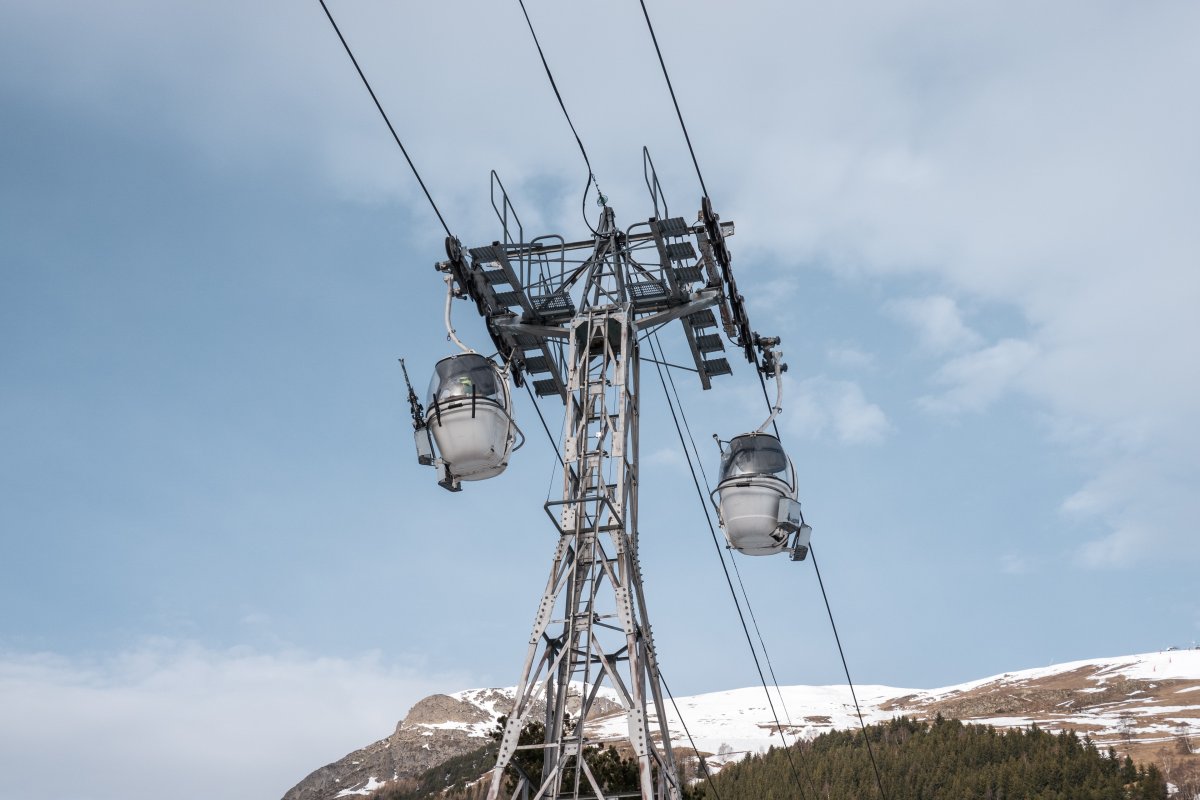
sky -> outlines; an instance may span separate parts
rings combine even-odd
[[[310,771],[387,734],[415,701],[433,692],[515,684],[556,536],[541,507],[555,482],[554,453],[522,391],[515,412],[531,439],[504,475],[450,495],[415,460],[399,357],[422,389],[435,360],[451,353],[442,319],[443,232],[317,3],[7,0],[0,42],[0,775],[0,798],[128,798],[276,798]],[[781,3],[647,2],[714,207],[735,226],[733,265],[756,330],[781,337],[788,370],[780,422],[852,677],[861,682],[926,689],[1049,663],[1186,646],[1200,637],[1200,541],[1192,530],[1200,512],[1200,225],[1200,107],[1193,101],[1200,9],[1190,2]],[[515,3],[332,1],[331,7],[453,232],[470,246],[500,238],[489,196],[489,170],[498,171],[528,232],[584,236],[579,195],[587,174]],[[702,195],[638,5],[528,1],[529,12],[602,188],[623,224],[651,216],[640,153],[648,146],[673,212],[692,219]],[[676,696],[756,685],[757,677],[654,372],[644,371],[640,548],[660,664]],[[811,562],[739,558],[737,564],[780,684],[835,684],[845,679]],[[676,380],[710,476],[718,458],[712,439],[756,429],[766,414],[751,368],[738,361],[707,393],[684,372]],[[469,303],[455,306],[458,335],[483,350],[487,338]],[[683,350],[678,330],[663,337],[669,354]],[[544,403],[552,427],[562,406]]]

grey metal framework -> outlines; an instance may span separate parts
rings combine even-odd
[[[663,709],[648,613],[643,596],[637,546],[638,359],[634,325],[627,304],[608,304],[578,313],[572,324],[562,501],[547,505],[560,534],[551,573],[536,616],[513,710],[504,731],[488,797],[499,797],[504,770],[518,746],[520,732],[543,700],[546,735],[541,784],[531,787],[533,797],[580,797],[582,792],[605,797],[588,763],[584,725],[604,684],[614,688],[627,719],[628,738],[639,763],[641,798],[679,798],[677,775],[665,720],[660,713],[656,744],[647,706]],[[577,719],[568,720],[566,710],[571,683],[582,694]]]
[[[702,386],[708,388],[712,378],[732,371],[721,353],[728,338],[757,366],[756,343],[730,271],[725,237],[733,233],[732,223],[721,223],[706,200],[695,224],[669,214],[647,152],[643,154],[646,178],[656,215],[621,231],[611,208],[605,206],[591,240],[569,242],[558,236],[541,236],[525,242],[522,226],[496,174],[492,174],[493,205],[504,229],[504,240],[465,251],[454,238],[447,241],[448,259],[436,267],[453,276],[457,293],[474,301],[498,350],[519,385],[529,376],[538,396],[560,396],[566,407],[562,497],[544,506],[559,533],[550,574],[536,614],[513,708],[507,719],[489,789],[488,800],[640,797],[644,800],[679,800],[681,789],[670,740],[638,555],[639,339],[679,319]],[[624,716],[628,745],[640,764],[638,793],[605,793],[589,763],[588,719],[613,710],[602,689],[614,692]],[[540,780],[516,768],[512,757],[523,748],[543,751]],[[545,741],[521,746],[522,729],[535,719],[545,725]],[[511,765],[515,771],[515,788],[509,794],[504,776]],[[567,710],[578,702],[574,718]]]

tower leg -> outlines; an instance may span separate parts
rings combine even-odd
[[[518,751],[521,732],[529,722],[540,717],[546,726],[542,749],[541,776],[519,782],[511,797],[517,797],[525,784],[534,790],[529,800],[553,800],[604,795],[589,761],[602,740],[589,738],[588,720],[621,709],[626,719],[624,746],[638,763],[637,789],[644,800],[678,800],[680,792],[661,693],[637,555],[637,472],[638,382],[636,330],[628,306],[590,308],[576,317],[572,327],[562,501],[546,504],[558,524],[560,536],[551,572],[536,614],[523,671],[501,741],[488,792],[489,800],[505,796],[504,775]],[[651,733],[650,709],[658,711],[658,742]]]

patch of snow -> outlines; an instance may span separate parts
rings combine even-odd
[[[989,685],[1009,685],[1047,678],[1087,668],[1094,668],[1095,673],[1092,679],[1102,685],[1108,677],[1121,677],[1144,680],[1187,679],[1200,680],[1200,650],[1184,651],[1166,651],[1128,656],[1087,659],[997,675],[947,687],[917,692],[917,700],[923,703],[946,699],[953,694],[967,692]]]
[[[686,723],[699,750],[716,755],[724,745],[727,754],[712,756],[708,761],[715,769],[776,745],[810,739],[834,729],[857,729],[859,722],[848,686],[789,686],[770,694],[782,728],[781,734],[761,686],[676,698],[678,710],[668,705],[664,718],[675,742],[687,741],[680,715]],[[919,690],[876,685],[856,686],[864,721],[868,724],[883,722],[907,713],[926,718],[928,703],[957,697],[982,687],[1019,689],[1029,683],[1079,671],[1091,685],[1074,690],[1085,695],[1103,693],[1118,678],[1152,681],[1200,679],[1200,651],[1176,651],[1084,660],[1014,672],[931,690]],[[1033,717],[1017,715],[969,718],[969,722],[1006,727],[1028,727],[1033,723],[1046,730],[1078,729],[1102,740],[1114,741],[1126,733],[1130,714],[1136,719],[1133,734],[1141,741],[1171,736],[1170,726],[1137,717],[1195,712],[1195,705],[1158,706],[1155,698],[1130,696],[1080,709],[1071,699]],[[479,709],[487,719],[474,723],[447,722],[421,725],[429,736],[433,730],[461,730],[472,736],[488,736],[500,716],[509,712],[516,688],[472,689],[450,695]],[[588,723],[588,738],[596,742],[628,737],[627,716],[619,711]],[[619,705],[617,692],[602,686],[599,696]],[[581,684],[572,684],[572,694],[578,696],[588,690]],[[652,727],[658,726],[658,709],[650,709]],[[1187,719],[1188,728],[1200,729],[1200,720]],[[1200,691],[1200,685],[1179,689],[1178,693]],[[891,702],[897,706],[884,712],[879,706]]]
[[[1031,717],[1023,716],[997,716],[984,719],[976,719],[972,718],[969,722],[991,725],[996,727],[1009,728],[1027,728],[1036,723],[1041,727],[1046,727],[1043,720],[1042,722]]]
[[[772,700],[784,731],[781,737],[764,693],[757,687],[724,691],[676,699],[679,715],[672,706],[667,709],[666,720],[673,737],[683,742],[685,736],[679,714],[683,715],[698,749],[716,754],[722,745],[728,745],[739,757],[787,742],[791,744],[799,738],[810,739],[826,731],[859,726],[849,688],[844,686],[782,686],[779,694],[772,693]],[[887,700],[910,694],[912,690],[881,686],[864,685],[856,687],[865,720],[868,724],[892,719],[893,713],[880,711],[878,706]],[[590,733],[597,739],[621,738],[629,734],[625,716],[620,714],[597,723]],[[658,711],[651,710],[651,717],[657,725]],[[795,709],[790,715],[783,709]]]
[[[474,724],[454,721],[449,721],[440,723],[420,723],[421,727],[427,728],[433,730],[457,730],[468,731],[473,729]]]
[[[386,785],[385,782],[377,780],[374,776],[370,776],[365,785],[357,789],[346,789],[339,792],[335,797],[345,797],[357,795],[364,796],[369,795]]]
[[[1200,679],[1200,651],[1191,650],[1189,651],[1167,651],[1128,657],[1125,664],[1118,668],[1120,674],[1128,678],[1151,680],[1178,679]]]

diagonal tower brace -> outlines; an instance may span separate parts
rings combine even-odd
[[[680,789],[664,713],[657,713],[658,725],[652,725],[650,709],[663,709],[652,635],[644,597],[637,547],[638,356],[635,324],[629,305],[607,305],[586,309],[574,318],[571,330],[562,500],[546,504],[560,532],[551,572],[537,612],[515,701],[504,730],[488,796],[492,800],[502,797],[505,770],[518,749],[521,730],[541,712],[546,733],[543,749],[541,785],[531,787],[526,776],[519,777],[512,797],[549,798],[589,796],[606,797],[589,763],[589,741],[582,722],[594,714],[602,686],[613,690],[626,722],[628,740],[638,763],[640,797],[650,800],[679,800]],[[578,721],[573,725],[566,712],[570,692],[581,691]]]

